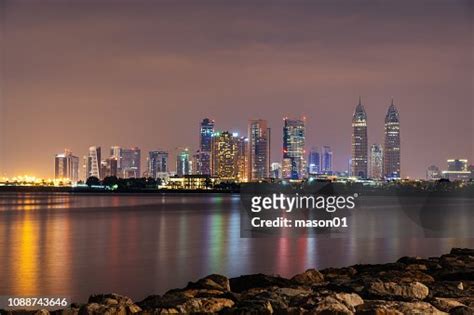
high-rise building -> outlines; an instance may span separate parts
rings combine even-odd
[[[185,175],[190,175],[192,171],[192,164],[190,160],[190,154],[188,148],[186,148],[177,153],[176,168],[176,170],[177,176],[182,177]]]
[[[326,145],[322,147],[321,160],[321,171],[324,175],[325,174],[331,175],[333,172],[333,153],[330,146]]]
[[[236,136],[237,146],[237,170],[238,168],[237,175],[237,180],[241,182],[245,182],[249,181],[249,173],[250,169],[249,164],[249,139],[246,137],[240,137]]]
[[[306,174],[305,147],[305,119],[299,120],[295,120],[284,118],[283,137],[283,151],[282,172],[283,178],[290,179],[302,179]]]
[[[214,121],[208,118],[202,120],[200,127],[200,140],[199,149],[196,155],[196,173],[202,175],[210,175],[211,173],[210,167],[211,162],[210,160],[211,156],[212,136],[214,132]]]
[[[160,173],[167,173],[168,171],[168,152],[167,152],[163,150],[157,150],[155,151],[151,151],[149,152],[148,161],[148,176],[149,176],[156,179],[156,178],[160,177]]]
[[[249,147],[249,155],[248,159],[249,163],[249,170],[248,172],[250,181],[260,180],[269,177],[270,161],[270,131],[266,120],[259,119],[257,120],[250,120],[248,125]]]
[[[239,167],[238,168],[239,154],[239,150],[238,137],[226,131],[224,132],[215,132],[212,139],[211,164],[211,175],[226,180],[231,180],[238,179]]]
[[[321,172],[321,159],[319,151],[317,147],[313,147],[310,151],[308,157],[308,171],[310,175],[320,174]]]
[[[367,178],[368,174],[368,147],[367,124],[367,115],[363,105],[361,104],[361,100],[359,97],[359,102],[354,112],[352,122],[352,175],[358,177]]]
[[[426,179],[430,181],[437,180],[441,179],[442,175],[441,171],[440,171],[439,167],[435,166],[436,165],[432,165],[428,167],[426,173]]]
[[[467,159],[449,159],[448,161],[447,159],[448,168],[447,170],[442,172],[444,178],[448,179],[451,181],[468,181],[471,177],[471,171],[469,168]]]
[[[141,178],[141,151],[138,147],[134,147],[129,149],[123,148],[121,150],[121,166],[120,170],[124,178]]]
[[[72,152],[66,149],[65,152],[55,156],[55,179],[68,179],[75,184],[79,179],[79,157],[72,155]]]
[[[115,158],[117,161],[117,168],[118,172],[117,176],[121,176],[120,172],[122,165],[121,167],[122,153],[122,148],[119,146],[112,146],[110,150],[110,156],[111,158]]]
[[[89,151],[87,161],[87,169],[86,174],[87,174],[86,178],[92,177],[96,177],[100,179],[102,178],[101,175],[101,147],[99,146],[91,146],[90,148],[89,146]]]
[[[272,164],[271,162],[271,177],[277,179],[281,179],[282,177],[282,164],[277,162],[273,162]]]
[[[390,179],[397,179],[401,178],[401,157],[400,144],[401,146],[400,137],[400,126],[399,113],[397,109],[393,103],[393,98],[390,105],[385,118],[385,130],[384,153],[384,174],[385,178]]]
[[[373,144],[370,149],[369,171],[369,176],[373,179],[382,179],[383,177],[383,150],[382,145],[378,144]]]
[[[114,157],[109,157],[106,159],[101,161],[101,174],[103,178],[112,176],[117,177],[118,173],[118,159]]]

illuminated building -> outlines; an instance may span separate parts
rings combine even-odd
[[[119,174],[122,166],[121,167],[122,152],[122,148],[119,146],[112,146],[110,150],[110,156],[111,158],[115,158],[117,161],[118,176],[120,175],[121,177],[121,174]]]
[[[212,136],[214,132],[214,121],[208,118],[202,120],[200,127],[200,140],[199,149],[196,156],[196,173],[202,175],[210,175],[211,173],[210,167],[211,161],[210,162],[211,154],[212,140]]]
[[[432,165],[428,167],[426,173],[426,179],[431,181],[433,180],[437,180],[441,179],[442,175],[441,171],[440,170],[437,166],[433,165]]]
[[[399,179],[401,176],[401,171],[400,130],[400,126],[399,113],[397,109],[394,105],[392,100],[391,105],[390,105],[385,118],[385,130],[384,153],[384,174],[385,178],[390,179]]]
[[[383,177],[383,150],[382,145],[378,144],[373,144],[370,149],[370,160],[369,162],[370,170],[369,174],[371,179],[382,179]]]
[[[359,104],[357,105],[353,115],[352,124],[352,175],[358,177],[363,178],[367,178],[368,174],[368,147],[367,124],[367,115],[363,105],[361,104],[361,100],[359,97]]]
[[[215,132],[212,138],[211,165],[211,173],[213,177],[217,177],[224,180],[239,180],[239,173],[239,163],[243,163],[240,157],[240,152],[245,152],[245,141],[236,135],[226,131],[227,132]]]
[[[321,161],[320,154],[318,148],[314,147],[310,150],[310,151],[308,155],[308,171],[310,175],[314,175],[322,173],[321,172]]]
[[[259,120],[250,120],[248,125],[249,147],[248,166],[249,164],[249,181],[256,181],[268,178],[269,174],[270,160],[270,131],[266,120],[257,119]]]
[[[448,168],[447,170],[442,172],[444,178],[448,179],[451,181],[468,181],[471,177],[471,172],[469,169],[468,164],[468,160],[466,159],[449,159],[448,161],[447,159]]]
[[[185,175],[190,175],[192,171],[191,161],[190,160],[190,156],[188,148],[185,148],[178,153],[176,161],[176,172],[178,177],[182,177]]]
[[[306,174],[305,147],[305,120],[295,120],[284,118],[283,137],[283,149],[282,172],[283,178],[288,179],[302,179]]]
[[[249,176],[250,178],[249,171],[250,171],[249,164],[249,139],[246,137],[236,137],[237,145],[237,151],[238,149],[237,156],[237,179],[241,182],[245,182],[249,181]]]
[[[118,173],[118,159],[114,157],[109,157],[101,162],[101,173],[104,178],[112,176],[117,177]]]
[[[333,153],[330,146],[326,145],[322,147],[321,160],[321,172],[324,174],[328,175],[332,174],[333,170]]]
[[[155,179],[160,177],[160,174],[169,172],[168,171],[168,152],[161,150],[157,150],[155,151],[151,151],[149,152],[148,161],[148,176],[149,176]]]
[[[122,174],[123,178],[141,178],[141,150],[137,147],[128,149],[122,148],[121,151],[121,166],[120,171]]]
[[[162,188],[171,189],[188,189],[192,190],[199,189],[207,189],[211,188],[212,184],[214,183],[215,179],[205,175],[185,175],[181,177],[169,177],[167,180],[167,184]]]
[[[75,184],[79,178],[79,158],[73,155],[70,150],[65,150],[65,152],[61,154],[57,154],[55,157],[55,179],[68,179]]]
[[[282,164],[277,162],[275,162],[271,164],[271,177],[277,179],[281,179],[282,177]]]
[[[100,179],[102,179],[100,169],[101,171],[101,147],[99,146],[90,146],[89,151],[87,159],[86,174],[87,174],[86,178],[92,177],[96,177]]]

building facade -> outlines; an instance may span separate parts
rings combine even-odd
[[[270,163],[270,131],[266,120],[258,119],[258,120],[249,120],[248,131],[249,140],[248,143],[248,163],[249,168],[248,172],[250,181],[262,180],[269,177]]]
[[[148,176],[149,176],[155,179],[159,177],[163,173],[167,173],[168,171],[168,152],[167,152],[163,150],[156,150],[154,151],[150,151],[148,155]]]
[[[69,179],[72,183],[76,183],[79,179],[79,158],[73,155],[71,151],[65,149],[65,152],[55,156],[55,179]]]
[[[296,120],[284,118],[283,136],[283,149],[282,172],[283,178],[288,179],[301,179],[306,176],[305,146],[305,119]]]
[[[100,170],[101,170],[101,147],[99,146],[91,146],[89,149],[87,160],[86,173],[86,179],[90,177],[96,177],[100,179],[102,178]]]
[[[375,179],[381,179],[384,177],[383,174],[383,149],[382,145],[378,144],[373,144],[370,149],[369,171],[369,174],[370,178]]]
[[[359,97],[359,104],[357,105],[353,115],[352,122],[352,175],[357,177],[364,178],[368,178],[368,146],[367,123],[367,115],[363,105],[361,104],[361,100]]]
[[[385,124],[384,157],[384,177],[387,179],[397,179],[401,178],[401,157],[400,124],[399,113],[397,109],[393,103],[393,98],[392,102],[387,112],[385,119]]]
[[[319,150],[315,147],[314,147],[309,151],[308,158],[308,172],[310,175],[314,175],[322,173],[321,172],[321,159]]]
[[[215,132],[212,138],[211,165],[211,175],[219,178],[223,180],[237,180],[239,172],[239,144],[238,138],[231,133],[226,131],[224,132]]]
[[[139,147],[134,147],[129,149],[125,148],[121,148],[121,166],[120,170],[123,178],[139,178],[142,176],[141,171],[141,151]]]
[[[211,175],[211,154],[212,140],[212,136],[214,132],[214,127],[215,121],[208,118],[204,118],[200,124],[200,132],[199,149],[196,155],[196,173],[200,175]]]
[[[189,150],[186,148],[178,152],[176,160],[176,173],[178,177],[181,177],[185,175],[191,175],[192,169]]]
[[[321,173],[325,174],[330,175],[333,173],[333,153],[331,147],[327,145],[326,145],[322,147],[321,158]]]

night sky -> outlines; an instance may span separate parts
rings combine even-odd
[[[143,165],[147,150],[163,148],[175,153],[177,147],[197,148],[200,119],[207,117],[215,119],[217,129],[246,133],[248,119],[267,119],[272,130],[272,161],[281,161],[282,117],[307,117],[307,147],[332,145],[337,170],[346,170],[350,152],[352,114],[360,94],[368,115],[369,144],[383,142],[383,121],[392,96],[400,112],[402,145],[402,176],[424,177],[426,167],[434,163],[445,170],[447,158],[467,158],[474,163],[473,28],[473,1],[182,1],[0,1],[1,36],[0,41],[0,174],[11,176],[25,173],[47,177],[54,176],[54,155],[69,147],[77,156],[83,156],[90,145],[101,145],[106,153],[111,145],[138,146],[143,149]]]

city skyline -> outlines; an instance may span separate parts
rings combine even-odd
[[[198,147],[198,120],[208,116],[215,120],[219,129],[245,134],[249,119],[262,117],[272,129],[271,163],[280,160],[282,144],[280,133],[282,117],[306,117],[306,147],[330,145],[334,154],[333,169],[345,170],[351,154],[351,115],[359,94],[369,117],[368,144],[384,143],[384,118],[392,96],[402,116],[402,175],[423,179],[428,165],[443,166],[448,158],[474,159],[472,112],[472,5],[465,0],[448,3],[419,3],[401,2],[375,5],[347,3],[343,5],[302,2],[298,5],[261,3],[195,4],[120,3],[71,1],[67,4],[3,1],[0,28],[2,44],[0,74],[0,175],[12,176],[26,174],[48,177],[54,172],[51,158],[68,147],[81,160],[91,145],[101,145],[103,150],[117,144],[127,148],[137,146],[142,150],[142,166],[147,152],[161,148],[170,152],[170,165],[174,165],[177,147],[188,146],[193,154]]]

